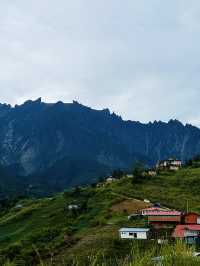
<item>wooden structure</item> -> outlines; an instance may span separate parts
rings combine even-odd
[[[181,212],[175,211],[151,211],[153,212],[149,212],[147,218],[148,216],[148,221],[153,227],[157,229],[162,228],[170,228],[176,226],[176,225],[181,223]]]

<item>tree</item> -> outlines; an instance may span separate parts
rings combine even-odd
[[[72,196],[76,196],[76,197],[80,196],[81,192],[81,187],[77,186],[73,189],[72,194]]]
[[[185,166],[187,167],[191,167],[196,168],[200,167],[200,155],[197,155],[191,159],[187,161],[186,160]]]
[[[118,179],[122,178],[124,174],[124,172],[120,169],[116,169],[118,170],[114,170],[112,174],[112,177]]]
[[[142,181],[144,177],[144,174],[145,168],[143,163],[139,161],[138,161],[134,163],[133,172],[132,170],[133,176],[133,183],[137,182],[137,183]]]

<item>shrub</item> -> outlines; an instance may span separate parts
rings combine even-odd
[[[102,226],[107,224],[106,219],[103,217],[97,217],[93,219],[90,223],[91,226],[93,227],[98,226]]]
[[[60,230],[56,228],[42,228],[41,230],[36,233],[35,233],[29,237],[29,241],[34,244],[39,243],[47,243],[53,240],[57,237],[59,236],[60,232]]]

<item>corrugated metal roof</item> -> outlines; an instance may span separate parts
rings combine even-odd
[[[164,210],[164,208],[158,207],[151,207],[149,208],[143,209],[140,211],[157,211]]]
[[[184,233],[187,231],[200,231],[200,225],[194,224],[196,225],[191,224],[193,225],[177,225],[172,235],[173,237],[180,238],[184,238]]]
[[[122,228],[118,231],[123,232],[147,232],[151,229],[147,228]]]
[[[199,216],[200,216],[198,213],[194,212],[185,212],[187,213],[183,213],[182,216],[185,216],[183,217],[192,215]]]

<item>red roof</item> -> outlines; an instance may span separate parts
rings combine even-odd
[[[180,216],[181,214],[181,212],[177,211],[150,211],[149,213],[148,211],[148,216]]]
[[[142,211],[158,211],[163,209],[159,207],[149,207],[151,208],[142,209]]]
[[[200,225],[195,224],[193,225],[177,225],[172,235],[173,237],[178,238],[184,238],[184,235],[185,231],[200,231]]]
[[[194,212],[185,212],[187,213],[183,213],[184,218],[186,216],[195,215],[196,216],[200,216],[198,213]]]

